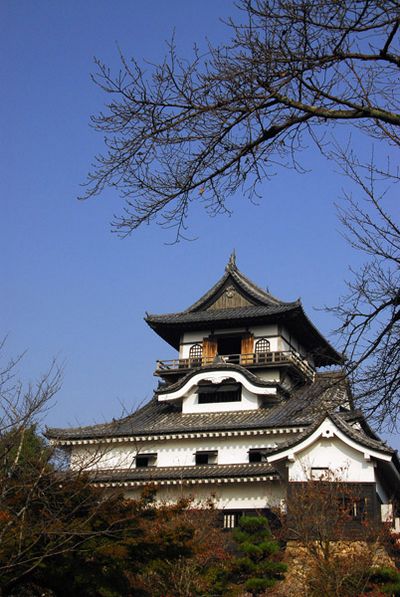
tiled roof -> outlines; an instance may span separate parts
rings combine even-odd
[[[225,273],[216,284],[184,312],[191,312],[205,309],[210,302],[227,283],[232,283],[259,304],[270,306],[294,306],[298,301],[289,303],[282,301],[259,287],[255,284],[241,272],[238,269],[235,262],[230,260],[225,269]]]
[[[245,377],[253,384],[259,388],[276,387],[278,382],[274,381],[268,381],[264,380],[252,373],[243,366],[231,363],[227,363],[219,363],[203,366],[200,368],[194,368],[176,382],[165,386],[162,386],[156,390],[155,394],[166,394],[174,392],[183,387],[190,378],[196,375],[200,372],[205,373],[212,371],[223,371],[229,373],[229,371],[236,371],[240,373]]]
[[[148,467],[113,470],[99,470],[91,474],[91,478],[95,482],[124,480],[122,481],[154,481],[168,479],[177,479],[182,480],[211,478],[212,479],[222,479],[243,477],[278,476],[276,469],[271,465],[267,463],[245,463],[247,464],[209,465],[203,465],[172,467]]]
[[[230,261],[222,278],[206,293],[197,301],[187,309],[180,312],[161,314],[146,314],[145,320],[151,328],[174,348],[179,348],[182,331],[197,330],[208,330],[217,324],[219,329],[226,329],[233,326],[241,326],[257,325],[273,322],[283,322],[297,337],[301,338],[304,346],[314,357],[316,366],[323,366],[342,363],[344,356],[338,353],[315,327],[305,314],[300,300],[285,302],[278,299],[256,285],[238,270],[234,261]],[[231,284],[250,304],[246,306],[239,306],[228,308],[210,308],[216,300]]]
[[[346,386],[341,376],[318,374],[314,383],[300,388],[286,400],[254,410],[231,412],[201,413],[197,414],[182,413],[180,407],[167,402],[160,402],[155,398],[131,415],[107,424],[65,429],[49,428],[46,436],[55,439],[87,439],[169,434],[174,433],[218,431],[311,426],[327,410],[336,410],[348,401]],[[354,410],[340,415],[345,419],[354,418],[357,414]]]
[[[242,319],[250,319],[263,318],[290,311],[299,307],[299,303],[288,303],[290,304],[272,305],[260,305],[203,311],[185,311],[177,313],[171,313],[158,315],[148,314],[146,320],[150,325],[153,323],[178,324],[182,324],[215,321]]]
[[[352,439],[357,443],[365,447],[376,451],[391,454],[395,452],[382,441],[369,437],[361,430],[356,429],[345,419],[352,418],[350,417],[340,416],[339,413],[326,411],[317,418],[314,423],[301,433],[290,439],[284,442],[279,443],[277,447],[270,450],[268,455],[277,454],[302,443],[309,436],[320,426],[324,419],[328,416],[344,434]]]

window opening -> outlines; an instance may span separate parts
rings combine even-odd
[[[199,451],[195,453],[195,464],[198,465],[203,465],[216,464],[217,460],[217,451]]]
[[[136,456],[135,460],[136,468],[145,468],[153,466],[155,466],[156,462],[157,454],[140,454]]]
[[[265,338],[260,338],[255,344],[255,350],[257,362],[267,362],[270,358],[272,355],[268,354],[270,353],[270,341]]]
[[[234,383],[227,383],[225,384],[219,384],[199,385],[198,392],[198,404],[226,403],[231,402],[241,402],[241,385]]]
[[[223,517],[223,528],[226,529],[231,529],[237,527],[240,519],[242,515],[242,512],[224,512]]]
[[[328,480],[331,475],[330,474],[330,469],[327,467],[312,467],[311,470],[311,479],[314,480]]]
[[[252,463],[261,462],[266,462],[267,454],[266,455],[267,450],[265,449],[250,449],[249,452],[249,462],[254,462]]]
[[[256,342],[255,347],[255,352],[258,353],[262,353],[269,352],[270,350],[270,341],[265,338],[261,338]]]
[[[203,348],[201,344],[195,344],[190,348],[189,353],[190,366],[201,366],[202,362],[202,360]]]
[[[355,498],[344,496],[339,499],[339,506],[342,510],[344,512],[348,514],[351,520],[356,521],[360,521],[364,520],[366,516],[366,512],[367,498]]]
[[[241,340],[242,340],[241,336],[228,336],[226,337],[221,337],[217,338],[217,350],[219,355],[241,355]]]

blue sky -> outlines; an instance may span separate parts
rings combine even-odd
[[[76,201],[95,153],[102,150],[102,138],[89,127],[89,117],[103,108],[105,98],[90,80],[94,55],[118,70],[118,44],[126,55],[155,62],[161,60],[174,28],[180,54],[190,54],[194,41],[204,46],[207,38],[215,44],[227,38],[226,26],[220,21],[234,12],[232,0],[209,0],[201,3],[181,0],[112,1],[96,0],[57,2],[51,0],[3,0],[0,7],[0,27],[2,98],[0,152],[1,217],[0,222],[0,273],[2,282],[0,335],[9,334],[7,349],[10,355],[27,350],[20,375],[34,380],[55,357],[65,365],[64,385],[46,419],[48,425],[64,426],[106,421],[150,398],[156,381],[152,376],[156,359],[173,357],[175,353],[148,328],[142,319],[146,310],[154,313],[174,311],[189,306],[221,276],[230,253],[235,247],[239,268],[257,283],[286,301],[301,297],[308,315],[328,338],[337,323],[332,316],[316,308],[334,304],[345,291],[344,280],[349,277],[349,266],[358,266],[361,257],[352,251],[341,236],[334,205],[348,184],[313,147],[303,153],[304,175],[287,170],[261,185],[259,205],[253,205],[239,195],[228,200],[234,215],[209,218],[200,204],[189,213],[190,235],[198,240],[170,245],[175,233],[151,225],[122,240],[110,232],[110,219],[123,207],[118,196],[108,189],[98,198],[82,202]]]

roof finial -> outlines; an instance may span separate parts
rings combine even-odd
[[[231,254],[227,265],[225,269],[226,269],[226,271],[233,269],[236,269],[236,253],[234,248]]]

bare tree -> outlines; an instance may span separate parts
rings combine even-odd
[[[339,216],[347,239],[352,247],[363,254],[367,261],[356,271],[351,271],[352,277],[348,284],[348,293],[342,298],[337,306],[331,309],[341,320],[341,327],[337,330],[343,338],[345,351],[348,356],[347,369],[354,382],[355,398],[366,413],[381,427],[385,422],[391,429],[395,428],[400,412],[400,228],[397,202],[386,201],[388,195],[391,200],[389,189],[398,183],[399,178],[396,170],[378,168],[373,160],[368,164],[362,163],[353,152],[339,152],[335,156],[345,173],[355,184],[355,188],[362,193],[362,199],[357,202],[349,192],[345,194],[344,201],[338,206]]]
[[[162,64],[141,66],[135,59],[129,60],[121,54],[121,70],[115,75],[98,59],[94,80],[111,98],[106,111],[92,118],[93,127],[105,135],[106,152],[98,157],[88,177],[86,197],[98,194],[107,186],[117,187],[125,201],[124,212],[114,220],[115,229],[126,236],[143,223],[153,220],[168,226],[177,226],[177,239],[183,234],[186,217],[191,201],[201,199],[211,214],[227,210],[225,198],[239,189],[251,196],[256,192],[257,183],[270,176],[278,165],[299,168],[298,154],[310,140],[323,150],[328,140],[324,135],[336,124],[344,122],[362,129],[372,138],[385,139],[398,144],[399,108],[399,73],[400,59],[398,43],[400,4],[395,0],[328,0],[296,2],[292,0],[238,0],[243,19],[239,22],[229,21],[231,41],[218,47],[209,46],[205,55],[195,49],[192,61],[177,57],[174,41],[169,46],[167,55]]]
[[[128,523],[133,517],[132,510],[125,507],[123,501],[109,495],[107,500],[103,493],[91,487],[89,479],[83,468],[68,472],[62,467],[66,456],[50,446],[40,432],[39,428],[53,398],[61,387],[62,370],[54,361],[47,371],[33,383],[25,383],[20,376],[24,353],[14,359],[5,357],[5,339],[0,344],[0,586],[0,594],[36,595],[35,583],[50,562],[73,555],[77,557],[87,549],[88,542],[103,536],[119,538],[122,534],[121,519]],[[113,509],[117,516],[106,518],[107,512]],[[108,521],[101,528],[98,519]],[[48,594],[40,590],[38,594]]]
[[[106,111],[92,118],[93,127],[105,135],[106,152],[98,157],[88,178],[85,198],[98,194],[108,185],[116,187],[125,201],[124,211],[113,223],[119,234],[126,235],[150,220],[176,228],[177,239],[184,235],[185,221],[191,202],[200,200],[211,213],[227,211],[226,198],[239,189],[251,197],[257,192],[257,183],[267,178],[280,166],[301,169],[298,159],[301,152],[310,142],[336,162],[359,187],[369,203],[366,210],[350,198],[349,211],[344,208],[342,219],[354,246],[368,254],[370,260],[350,283],[350,294],[342,300],[336,311],[342,319],[350,373],[357,371],[358,395],[381,423],[388,413],[395,419],[399,409],[398,310],[399,306],[398,253],[399,243],[397,218],[382,207],[382,196],[376,193],[376,180],[398,183],[397,171],[364,164],[349,149],[337,150],[332,132],[340,123],[360,130],[373,142],[379,142],[384,154],[400,147],[399,41],[400,3],[395,0],[318,0],[239,0],[241,20],[229,20],[230,41],[203,54],[196,50],[191,61],[178,58],[173,41],[164,60],[160,65],[142,65],[121,55],[121,69],[115,76],[99,59],[94,80],[110,98]]]
[[[318,479],[309,479],[305,482],[290,482],[287,503],[287,516],[282,519],[283,525],[281,531],[288,542],[286,549],[289,572],[281,588],[276,591],[276,595],[298,595],[303,593],[310,596],[343,597],[359,596],[371,591],[377,567],[393,565],[384,548],[388,541],[389,530],[375,519],[369,499],[364,497],[357,484],[343,482],[342,478],[343,470]]]

